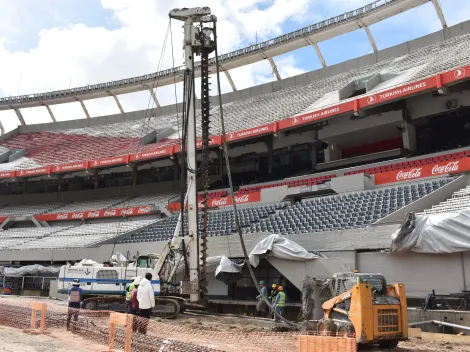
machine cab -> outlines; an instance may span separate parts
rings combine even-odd
[[[385,277],[381,274],[377,273],[370,273],[347,272],[343,273],[337,273],[333,275],[334,280],[333,283],[333,288],[334,290],[333,295],[336,296],[349,290],[356,284],[361,283],[366,283],[370,285],[375,295],[381,296],[386,294],[387,285]]]

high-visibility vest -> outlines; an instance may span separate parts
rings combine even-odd
[[[286,296],[285,292],[281,291],[279,293],[278,291],[279,299],[277,305],[279,307],[285,307],[286,300]]]
[[[277,293],[276,295],[277,290],[276,288],[276,290],[272,290],[271,296],[271,300],[273,304],[274,304],[274,303],[276,299]]]
[[[131,300],[131,294],[135,287],[134,283],[131,283],[126,289],[126,300]]]

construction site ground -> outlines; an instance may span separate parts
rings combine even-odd
[[[20,329],[0,326],[0,351],[31,352],[60,352],[71,351],[86,352],[103,351],[104,346],[67,331],[65,326],[49,329],[50,335],[32,335],[24,332]],[[168,330],[173,330],[171,326],[185,327],[184,331],[188,333],[187,339],[197,330],[202,333],[207,332],[208,340],[210,340],[211,332],[228,333],[232,334],[258,332],[269,332],[282,330],[283,325],[275,323],[271,320],[258,318],[216,315],[200,315],[189,311],[175,319],[167,320],[155,317],[154,320],[168,326]],[[413,338],[405,342],[400,342],[398,348],[390,351],[403,352],[419,351],[426,352],[455,351],[470,352],[470,344],[450,342],[432,342]],[[35,298],[1,297],[0,303],[13,300],[22,305],[28,305],[28,301],[32,302]],[[48,310],[58,310],[64,307],[66,302],[46,299],[41,301],[48,302]],[[387,351],[373,346],[371,347],[361,348],[361,350],[374,352]],[[168,336],[169,339],[185,339],[185,336]],[[266,351],[269,351],[269,346],[266,346]],[[209,346],[212,341],[208,341]]]

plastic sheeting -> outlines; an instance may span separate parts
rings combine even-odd
[[[246,262],[242,260],[238,261],[234,261],[230,259],[225,256],[222,256],[219,264],[215,272],[216,279],[224,282],[228,284],[229,283],[234,282],[242,278],[242,269],[245,263]]]
[[[6,276],[33,276],[39,274],[50,274],[55,276],[60,272],[60,267],[56,267],[50,266],[51,267],[46,267],[36,264],[34,265],[25,266],[17,268],[4,267],[0,267],[0,274]]]
[[[392,236],[391,252],[406,251],[411,251],[421,253],[453,253],[466,251],[470,250],[470,208],[462,211],[442,214],[415,216],[413,213],[408,214],[403,224]]]
[[[296,243],[278,234],[273,234],[264,239],[257,244],[251,252],[249,256],[249,261],[252,266],[257,267],[259,264],[259,259],[268,256],[273,256],[277,258],[285,259],[295,261],[303,261],[320,258],[326,258],[323,254],[316,252],[311,253]]]

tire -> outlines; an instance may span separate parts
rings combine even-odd
[[[88,300],[90,301],[84,301],[83,304],[83,308],[89,310],[96,310],[98,305],[96,301],[92,300]]]
[[[329,319],[322,319],[318,322],[317,329],[318,333],[323,336],[331,336],[335,334],[337,330],[337,327],[333,320]]]
[[[389,341],[380,342],[379,344],[380,348],[387,349],[395,349],[398,345],[398,341],[396,340],[391,340]]]
[[[352,323],[343,323],[337,326],[337,336],[340,337],[353,337],[355,333],[355,331],[354,327]]]

